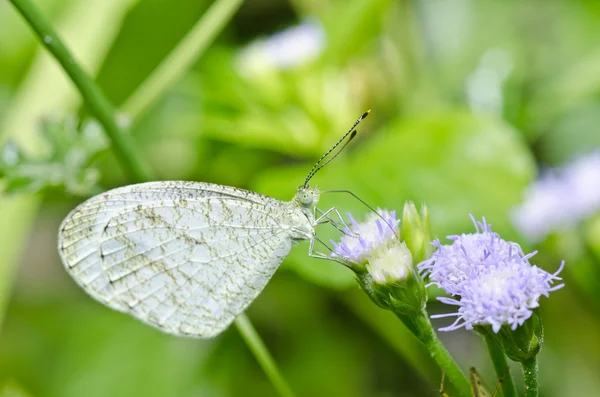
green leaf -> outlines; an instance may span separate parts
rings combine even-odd
[[[360,104],[362,100],[352,90],[352,82],[357,77],[349,71],[332,70],[313,62],[290,70],[268,69],[256,73],[244,70],[237,53],[223,51],[207,55],[208,62],[202,71],[202,85],[189,95],[196,96],[201,92],[204,112],[202,121],[203,137],[293,155],[317,155],[323,150],[324,140],[334,140],[339,133],[346,130],[354,119],[365,110]]]

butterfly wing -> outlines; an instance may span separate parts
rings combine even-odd
[[[290,250],[295,239],[310,238],[312,226],[299,209],[287,203],[241,189],[204,183],[184,182],[151,182],[111,190],[90,199],[72,211],[62,223],[59,235],[59,253],[69,273],[91,295],[111,308],[128,313],[168,333],[201,337],[211,337],[223,331],[250,303],[261,291]],[[298,235],[298,227],[305,232]]]

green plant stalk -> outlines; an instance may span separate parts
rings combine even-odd
[[[170,86],[181,76],[183,71],[188,70],[203,53],[208,46],[221,31],[244,1],[242,0],[216,0],[173,51],[167,56],[153,72],[124,103],[120,109],[133,119],[140,115]]]
[[[519,397],[507,362],[506,356],[501,348],[493,338],[485,332],[481,332],[485,339],[488,349],[491,358],[495,369],[496,377],[503,383],[501,385],[504,397]]]
[[[453,384],[460,396],[467,397],[471,397],[471,387],[468,379],[438,338],[430,322],[426,311],[423,309],[419,314],[413,315],[406,315],[395,313],[396,315],[407,327],[425,346],[430,353],[432,357],[445,374],[448,380]]]
[[[235,324],[241,335],[271,382],[280,395],[284,397],[293,397],[295,396],[290,387],[281,374],[273,358],[265,346],[263,342],[250,321],[245,314],[240,314],[235,320]]]
[[[137,154],[130,135],[126,134],[118,124],[115,111],[98,87],[86,72],[80,67],[54,30],[50,23],[35,5],[29,0],[9,0],[21,14],[30,26],[36,33],[44,45],[52,54],[72,80],[81,94],[90,110],[102,125],[105,131],[113,143],[113,147],[119,159],[133,179],[140,181],[151,180],[150,170]]]
[[[124,167],[136,181],[152,180],[151,173],[137,152],[133,143],[117,124],[115,111],[97,86],[78,64],[58,36],[48,21],[30,0],[10,0],[37,34],[48,50],[52,53],[75,84],[90,108],[92,112],[103,126],[112,143],[115,150]],[[236,325],[241,335],[259,362],[276,389],[285,397],[294,395],[280,373],[275,363],[263,342],[257,334],[248,318],[243,313],[236,321]],[[178,46],[186,51],[194,43],[204,48],[222,27],[241,3],[241,0],[219,0],[220,7],[215,9],[216,3],[194,28],[196,32],[193,36],[195,40],[190,39],[187,44]],[[191,65],[192,60],[185,61],[185,56],[171,56],[161,64],[162,68],[168,72],[164,75],[149,80],[163,82],[155,85],[151,92],[156,96],[173,80],[165,80],[172,72],[180,73]],[[211,25],[203,29],[197,26],[205,21]],[[177,63],[176,67],[169,66],[169,61]],[[202,36],[197,32],[204,32]],[[150,103],[146,102],[142,108]],[[199,36],[204,37],[201,41]]]
[[[526,360],[521,363],[523,371],[524,377],[525,397],[537,397],[539,393],[538,362],[537,355],[532,358]]]
[[[419,374],[423,381],[433,383],[439,381],[439,377],[436,373],[436,367],[428,356],[427,350],[418,342],[411,331],[404,327],[397,327],[397,318],[390,312],[386,310],[373,310],[373,306],[371,301],[365,298],[364,293],[358,289],[354,289],[346,292],[340,295],[345,306],[359,318],[377,334],[382,339],[387,342],[390,347]]]

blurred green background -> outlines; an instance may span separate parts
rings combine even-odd
[[[354,0],[247,0],[199,60],[145,110],[129,121],[134,139],[159,179],[180,179],[212,182],[245,188],[282,199],[290,199],[316,159],[341,136],[364,110],[372,109],[371,115],[360,127],[359,136],[344,153],[313,179],[321,189],[349,189],[373,206],[401,210],[405,199],[428,204],[435,236],[473,231],[468,214],[485,217],[503,237],[520,242],[526,251],[540,250],[533,262],[552,273],[565,258],[565,288],[540,302],[546,337],[540,360],[542,396],[600,396],[600,218],[596,215],[580,221],[576,227],[556,231],[542,242],[530,245],[511,223],[511,210],[523,200],[525,190],[543,167],[559,165],[600,146],[600,3],[596,1]],[[57,225],[86,195],[132,182],[103,142],[81,140],[75,131],[94,130],[80,97],[11,5],[0,1],[0,142],[17,142],[31,161],[29,179],[0,182],[0,187],[19,187],[22,193],[0,196],[0,389],[0,396],[272,396],[277,395],[234,327],[212,341],[184,339],[163,334],[92,300],[65,274],[56,251]],[[307,258],[308,244],[300,244],[247,312],[298,396],[436,396],[441,374],[425,351],[392,315],[375,307],[357,287],[350,272],[338,264]],[[209,0],[36,0],[66,42],[115,106],[121,107],[210,6]],[[464,369],[476,366],[491,389],[496,382],[483,342],[475,334],[462,330],[439,335]],[[349,196],[323,195],[320,208],[337,207],[360,218],[368,211]],[[52,127],[63,141],[62,151],[52,147]],[[431,300],[431,314],[454,310]],[[78,144],[76,162],[67,150]],[[436,328],[447,323],[434,320]]]

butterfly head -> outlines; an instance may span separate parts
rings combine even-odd
[[[305,208],[310,208],[318,203],[320,195],[320,193],[317,187],[313,188],[307,185],[301,185],[298,189],[294,199],[299,205]]]

